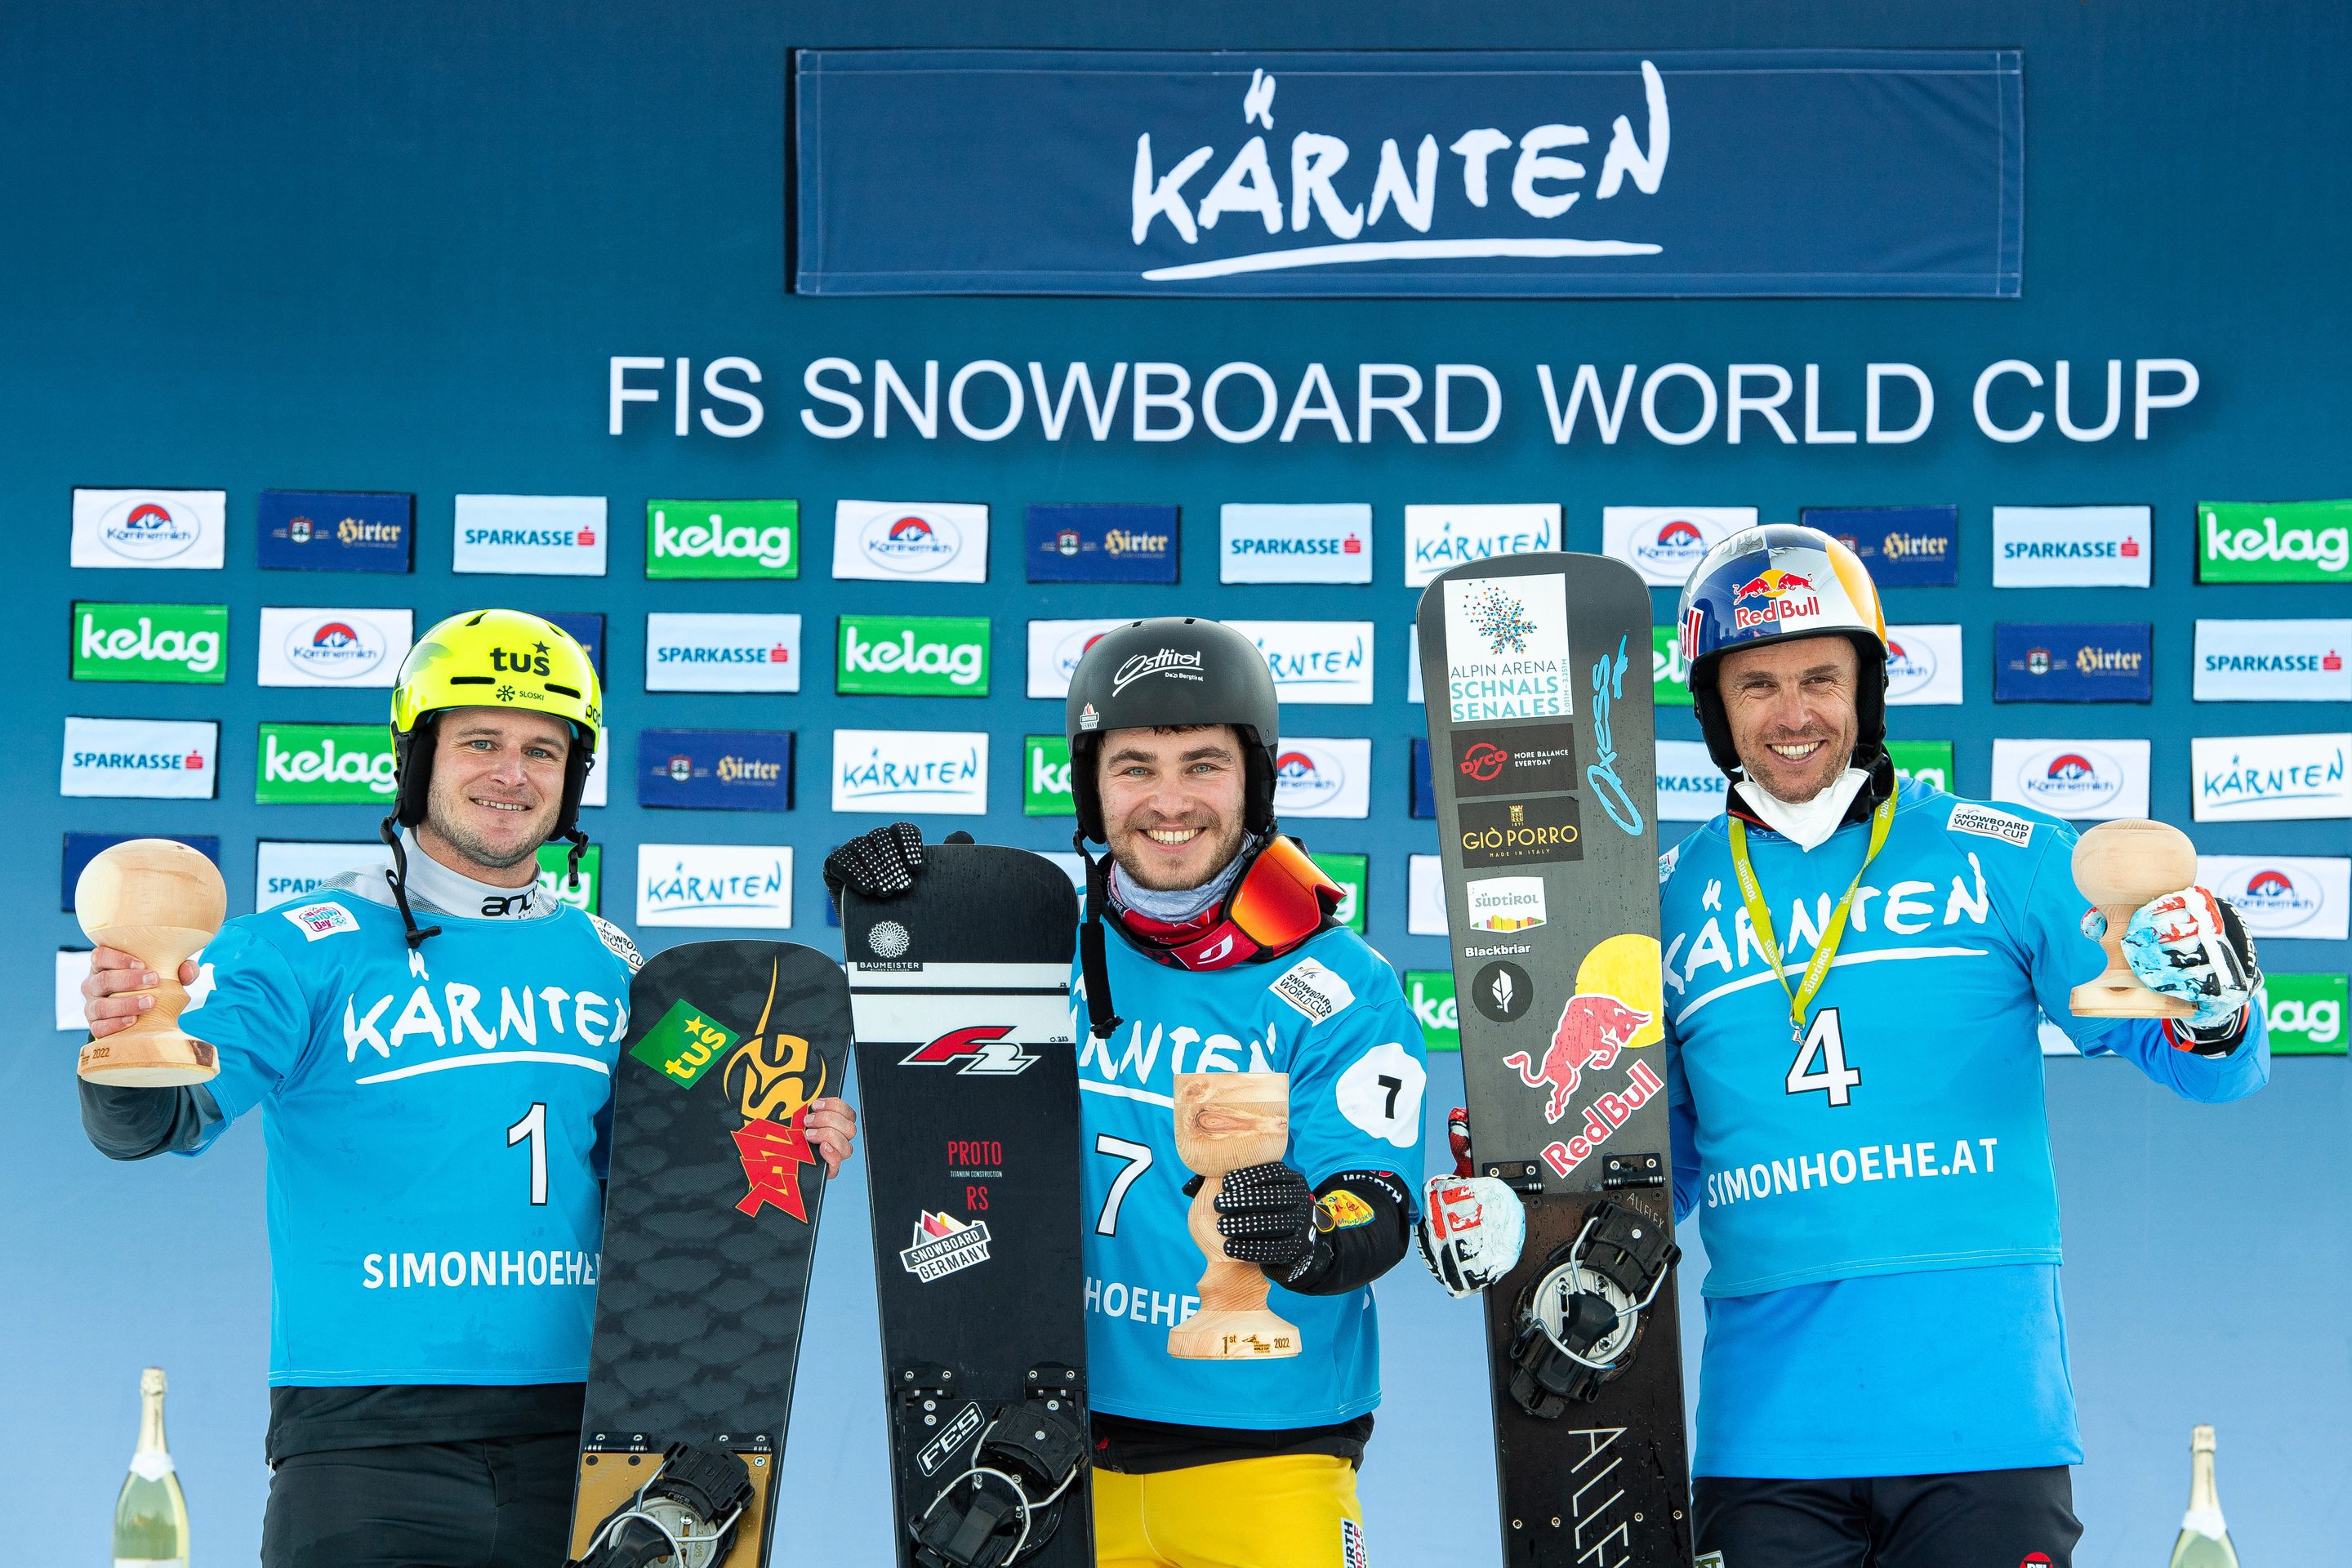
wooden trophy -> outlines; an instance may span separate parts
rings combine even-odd
[[[160,977],[152,992],[118,994],[152,994],[155,1004],[121,1030],[89,1043],[79,1052],[79,1076],[92,1082],[139,1087],[172,1086],[206,1082],[219,1071],[215,1047],[180,1032],[177,1022],[190,997],[177,978],[180,966],[216,934],[226,915],[226,890],[217,868],[201,852],[174,839],[142,838],[112,846],[92,858],[79,877],[74,905],[81,928],[94,942],[134,954]]]
[[[1298,1329],[1266,1307],[1271,1283],[1258,1266],[1227,1258],[1213,1205],[1229,1171],[1280,1160],[1288,1148],[1287,1073],[1218,1073],[1175,1074],[1175,1131],[1178,1157],[1203,1181],[1190,1207],[1189,1233],[1208,1261],[1198,1288],[1200,1309],[1169,1333],[1169,1354],[1186,1360],[1253,1360],[1294,1357],[1301,1352]]]
[[[2121,944],[2133,915],[2148,901],[2193,885],[2197,877],[2197,852],[2187,835],[2168,824],[2146,819],[2123,819],[2100,823],[2082,835],[2073,853],[2073,872],[2078,889],[2105,917],[2106,927],[2102,942],[2108,961],[2106,970],[2094,980],[2072,989],[2069,1010],[2078,1017],[2186,1018],[2195,1012],[2190,1003],[2150,990],[2131,970]]]

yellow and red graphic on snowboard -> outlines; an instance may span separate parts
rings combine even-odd
[[[768,1031],[779,973],[772,964],[769,991],[757,1024],[726,1060],[720,1081],[734,1095],[746,1123],[734,1133],[750,1190],[734,1206],[747,1215],[756,1216],[765,1205],[779,1208],[803,1223],[808,1221],[800,1166],[814,1163],[816,1157],[801,1124],[807,1103],[824,1092],[826,1070],[802,1037]]]

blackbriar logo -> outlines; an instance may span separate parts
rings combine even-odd
[[[797,500],[648,500],[646,576],[655,579],[731,580],[758,578],[790,579],[799,576],[798,508]]]
[[[1122,663],[1113,676],[1112,691],[1115,696],[1137,680],[1156,676],[1163,676],[1197,682],[1203,679],[1203,653],[1200,650],[1181,650],[1164,647],[1151,653],[1133,656]]]
[[[988,693],[989,622],[985,617],[919,617],[868,616],[840,616],[835,691],[845,694],[961,696],[985,697]]]
[[[73,607],[74,639],[71,662],[72,679],[97,680],[220,683],[226,679],[224,646],[228,623],[226,605],[121,605],[77,602]]]
[[[395,788],[395,758],[389,731],[381,725],[320,725],[263,723],[260,727],[260,760],[256,795],[257,804],[379,804],[390,798]]]

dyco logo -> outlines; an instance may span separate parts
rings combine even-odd
[[[1202,679],[1203,654],[1198,650],[1185,652],[1163,647],[1154,653],[1131,657],[1119,667],[1113,679],[1112,689],[1114,696],[1137,679],[1163,675],[1197,681]],[[1093,646],[1090,638],[1087,646]]]

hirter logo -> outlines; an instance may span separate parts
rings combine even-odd
[[[901,1066],[954,1066],[958,1073],[982,1076],[1012,1076],[1024,1072],[1039,1058],[1005,1037],[1012,1033],[1012,1026],[968,1026],[946,1033],[901,1059]]]
[[[1056,552],[1066,558],[1074,558],[1081,552],[1081,536],[1076,529],[1063,529],[1057,531],[1055,537]]]
[[[1704,544],[1703,536],[1699,529],[1688,521],[1677,519],[1667,522],[1656,534],[1656,543],[1663,548],[1696,548]]]

